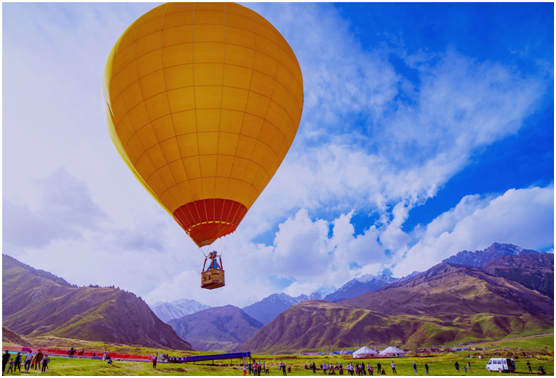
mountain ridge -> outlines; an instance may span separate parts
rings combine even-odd
[[[306,300],[322,297],[320,293],[315,292],[308,296],[304,294],[297,297],[293,297],[284,293],[279,293],[273,294],[254,304],[242,308],[242,310],[252,318],[257,320],[263,324],[266,324],[275,319],[278,314],[286,310],[296,304]]]
[[[170,320],[168,324],[174,329],[179,336],[188,340],[195,349],[203,351],[219,351],[228,352],[235,351],[238,346],[245,341],[264,325],[252,318],[241,309],[231,305],[225,306],[213,307],[176,319]]]
[[[182,317],[188,315],[210,308],[211,307],[202,304],[195,300],[185,299],[179,299],[169,302],[158,302],[153,305],[148,305],[151,309],[157,316],[161,320],[166,323],[173,319],[177,319]]]
[[[192,350],[191,345],[176,334],[172,328],[157,318],[144,301],[133,294],[116,288],[86,287],[78,287],[68,284],[60,283],[50,278],[50,274],[45,274],[6,255],[3,255],[2,273],[2,321],[4,326],[25,337],[45,335],[77,339],[153,347],[160,347],[179,350]]]
[[[495,243],[483,250],[477,250],[473,252],[465,250],[460,252],[445,259],[442,262],[454,263],[476,267],[481,267],[485,266],[497,257],[506,256],[514,256],[522,254],[537,254],[542,253],[537,251],[525,249],[511,244],[501,243]]]
[[[272,353],[293,352],[302,348],[316,349],[328,346],[336,348],[352,347],[358,341],[370,344],[377,343],[401,346],[422,345],[435,345],[466,339],[470,337],[477,339],[500,338],[525,331],[540,331],[553,328],[554,320],[554,304],[552,299],[515,281],[486,272],[480,268],[448,263],[440,263],[408,280],[390,283],[376,291],[335,303],[320,301],[306,301],[293,306],[277,316],[275,320],[265,325],[237,349],[241,351],[249,350],[259,353]]]
[[[365,293],[375,291],[385,286],[390,283],[406,280],[415,276],[418,272],[414,272],[409,275],[401,278],[396,278],[382,274],[377,276],[369,274],[350,280],[339,289],[334,292],[327,295],[322,299],[332,302],[338,302],[347,299],[356,297]]]

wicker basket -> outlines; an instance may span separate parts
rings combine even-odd
[[[201,288],[212,290],[213,289],[225,286],[225,277],[224,270],[220,269],[210,269],[202,272],[201,283]]]

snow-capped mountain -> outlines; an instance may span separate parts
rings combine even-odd
[[[391,277],[383,274],[378,276],[368,274],[351,280],[349,281],[336,291],[325,296],[324,300],[332,302],[338,302],[347,299],[353,298],[366,293],[369,292],[375,291],[390,283],[397,282],[409,279],[420,272],[414,272],[407,276],[400,278]]]
[[[304,294],[297,297],[292,297],[284,293],[273,294],[267,297],[262,300],[244,308],[242,310],[250,316],[264,324],[268,323],[275,319],[280,313],[287,310],[292,306],[305,300],[314,299],[321,299],[322,297],[320,293],[316,292],[308,296]]]
[[[179,299],[169,302],[158,302],[153,305],[149,305],[152,311],[156,314],[158,318],[167,323],[171,320],[183,317],[183,316],[188,315],[210,308],[211,307],[202,304],[194,300],[184,299]]]
[[[316,292],[312,293],[309,297],[309,299],[316,300],[322,300],[322,296],[319,292]]]
[[[464,250],[442,261],[443,262],[472,266],[473,267],[483,267],[498,257],[507,256],[514,256],[526,254],[539,254],[540,252],[532,250],[528,250],[511,244],[493,243],[491,246],[483,250],[478,250],[473,252]]]

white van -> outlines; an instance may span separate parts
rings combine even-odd
[[[515,363],[513,359],[507,358],[491,358],[488,362],[486,366],[486,368],[489,372],[493,371],[497,371],[501,373],[509,371],[510,372],[514,372],[516,369]]]

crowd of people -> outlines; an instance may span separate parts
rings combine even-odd
[[[153,368],[156,368],[157,362],[175,363],[179,363],[179,359],[178,357],[170,356],[167,354],[162,354],[162,353],[158,356],[156,355],[150,358],[153,364]]]
[[[345,368],[347,371],[347,375],[353,376],[358,375],[358,376],[365,375],[386,375],[385,367],[379,361],[374,368],[369,361],[366,365],[362,362],[355,363],[349,362]],[[329,364],[325,363],[320,365],[320,368],[325,375],[333,375],[337,374],[342,375],[344,374],[344,368],[342,363]],[[315,375],[317,368],[314,362],[311,364],[305,364],[305,369],[312,370]],[[397,374],[395,361],[392,361],[390,365],[393,374]],[[425,362],[424,367],[427,375],[429,373],[429,364]],[[418,374],[417,365],[414,361],[413,366],[414,374]]]
[[[256,362],[256,361],[252,364],[250,363],[243,366],[243,375],[245,376],[248,372],[250,375],[259,376],[261,375],[261,370],[263,373],[267,373],[267,367],[265,362],[261,363],[261,361]],[[281,361],[280,370],[284,370],[282,368],[282,363]],[[284,375],[286,375],[285,372]]]
[[[25,372],[29,372],[30,369],[36,370],[41,369],[41,372],[45,372],[48,368],[50,358],[39,349],[35,355],[30,349],[27,354],[23,355],[19,351],[13,359],[12,356],[7,349],[2,358],[2,375],[6,374],[15,373],[16,370],[21,372],[21,366],[23,361]],[[6,367],[8,368],[6,372]]]

